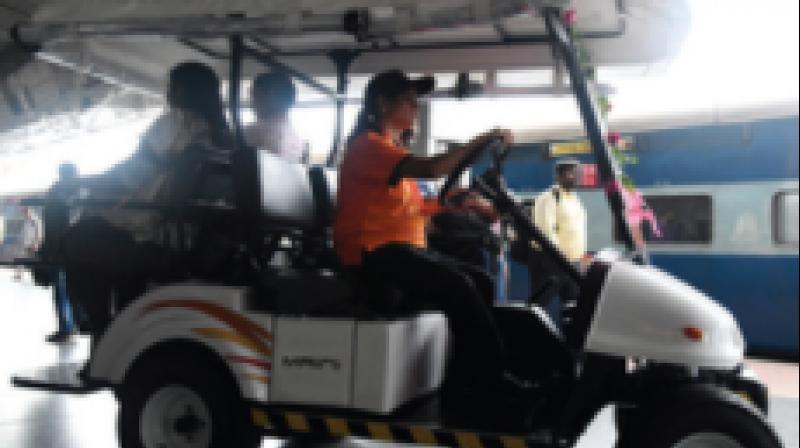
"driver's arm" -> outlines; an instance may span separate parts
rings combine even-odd
[[[443,154],[431,157],[408,156],[397,167],[392,178],[397,179],[407,178],[428,179],[440,178],[444,176],[450,175],[453,171],[463,159],[487,144],[494,138],[500,138],[507,144],[511,144],[512,138],[510,131],[503,129],[496,129],[476,137],[466,144]]]

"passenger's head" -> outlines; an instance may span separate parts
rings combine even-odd
[[[399,70],[390,70],[375,75],[368,84],[361,109],[351,139],[367,131],[383,132],[387,130],[393,130],[399,132],[414,128],[417,115],[417,101],[419,96],[427,94],[433,90],[434,80],[430,77],[411,79]]]
[[[207,65],[196,62],[185,62],[177,65],[170,70],[167,91],[167,101],[171,106],[198,112],[211,108],[221,108],[222,104],[219,79],[213,70]]]
[[[277,72],[264,73],[259,75],[254,79],[251,91],[251,99],[253,107],[258,118],[266,118],[283,117],[295,105],[297,92],[292,79],[284,73],[275,71]]]
[[[196,62],[183,62],[170,69],[167,92],[167,102],[172,107],[193,112],[206,119],[210,127],[214,144],[223,145],[228,133],[227,123],[224,117],[223,104],[221,96],[219,80],[213,69],[204,64]]]
[[[70,181],[78,178],[78,171],[77,166],[73,163],[69,162],[65,162],[60,164],[58,168],[59,178],[60,181]]]
[[[571,159],[558,161],[555,168],[555,176],[557,184],[567,191],[574,190],[578,184],[578,173],[580,164],[577,160]]]

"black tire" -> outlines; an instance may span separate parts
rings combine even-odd
[[[699,387],[677,393],[674,397],[664,400],[656,400],[635,411],[627,410],[617,413],[617,421],[619,433],[617,448],[673,448],[690,438],[705,434],[717,435],[729,439],[744,448],[782,448],[783,446],[762,412],[749,403],[729,391],[714,387]]]
[[[204,433],[201,444],[204,448],[258,448],[261,436],[252,423],[248,408],[240,396],[238,387],[230,374],[213,355],[196,350],[177,352],[173,350],[163,350],[142,358],[127,376],[123,385],[118,392],[120,407],[118,422],[118,431],[121,448],[173,448],[169,438],[182,430],[181,437],[191,437],[199,431]],[[176,419],[173,425],[166,424],[162,427],[172,427],[171,434],[163,437],[164,442],[147,444],[143,434],[145,406],[173,390],[184,391],[201,402],[199,412],[187,406],[186,416],[191,426],[187,429],[177,429],[180,424]],[[168,422],[166,415],[162,422]],[[151,410],[148,415],[154,415]]]

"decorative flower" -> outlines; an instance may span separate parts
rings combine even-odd
[[[643,222],[649,222],[653,235],[660,238],[662,234],[655,215],[653,211],[647,205],[641,192],[637,190],[626,189],[622,191],[625,198],[625,202],[626,216],[631,226],[635,228],[640,228]]]
[[[569,9],[564,12],[562,19],[566,27],[571,28],[574,26],[577,20],[577,11],[573,9]]]
[[[625,185],[626,181],[630,179],[626,177],[622,182],[611,181],[606,186],[607,191],[610,193],[620,194],[623,199],[625,211],[625,216],[632,229],[640,229],[642,222],[649,222],[654,236],[660,238],[662,233],[653,210],[648,207],[644,198],[643,194],[632,185]]]
[[[661,232],[654,211],[648,207],[643,195],[636,187],[630,176],[622,172],[619,180],[612,180],[606,186],[608,193],[619,194],[623,200],[625,217],[629,224],[637,245],[641,245],[645,242],[641,229],[641,224],[646,221],[650,224],[653,234],[657,237],[661,237]],[[587,80],[591,83],[596,81],[596,69],[592,62],[591,54],[581,41],[581,36],[573,29],[577,19],[577,12],[573,9],[565,11],[562,16],[562,21],[568,29],[577,52],[578,59],[581,64]],[[636,157],[624,151],[628,143],[619,132],[609,132],[606,137],[613,157],[621,166],[639,163]],[[596,104],[603,120],[607,120],[607,116],[613,106],[606,95],[598,95]]]

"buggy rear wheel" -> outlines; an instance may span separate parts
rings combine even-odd
[[[209,356],[198,356],[193,352],[178,356],[173,352],[171,357],[164,353],[143,358],[127,377],[119,392],[120,410],[118,422],[119,439],[122,448],[257,448],[260,442],[260,436],[251,421],[247,408],[231,375]]]

